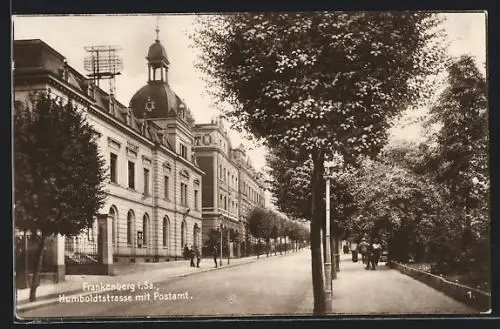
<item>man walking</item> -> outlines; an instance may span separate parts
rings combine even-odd
[[[368,250],[370,245],[366,240],[364,237],[359,245],[359,250],[361,254],[362,258],[362,262],[363,264],[367,264],[368,260]]]
[[[218,266],[217,261],[218,251],[216,246],[214,246],[216,245],[212,246],[212,254],[215,265],[215,268],[219,267]]]
[[[379,260],[381,255],[382,246],[379,242],[378,238],[374,238],[372,243],[370,244],[368,262],[366,269],[370,269],[370,264],[371,266],[371,270],[375,270],[378,265]]]
[[[358,260],[358,245],[356,241],[354,239],[351,243],[351,247],[352,259],[353,262],[357,262]]]
[[[198,269],[200,264],[201,258],[201,256],[198,246],[195,245],[194,247],[194,251],[196,259],[196,266]]]
[[[195,252],[192,245],[189,251],[190,263],[191,268],[192,267],[195,267],[194,260],[195,254]]]

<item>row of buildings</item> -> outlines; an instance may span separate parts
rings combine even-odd
[[[149,262],[168,261],[182,256],[184,246],[204,246],[212,229],[217,229],[222,225],[243,238],[240,242],[231,244],[230,251],[234,258],[242,255],[241,246],[247,235],[247,214],[255,206],[265,207],[265,189],[262,177],[255,171],[243,146],[233,147],[221,120],[217,119],[205,124],[196,124],[187,104],[170,88],[168,80],[169,59],[158,37],[147,51],[147,83],[133,95],[128,106],[123,105],[113,95],[102,90],[91,80],[67,64],[66,58],[41,40],[16,40],[13,45],[15,106],[19,108],[37,98],[37,93],[46,92],[65,101],[71,99],[95,129],[100,149],[109,169],[108,198],[101,214],[109,219],[112,262]],[[97,254],[98,221],[86,234],[71,238],[57,237],[52,241],[53,261],[63,274],[65,265],[94,262]]]

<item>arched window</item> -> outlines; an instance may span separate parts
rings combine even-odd
[[[112,225],[112,244],[114,247],[117,243],[116,229],[117,219],[117,211],[115,210],[115,206],[112,206],[109,211],[109,217],[111,217]]]
[[[200,230],[197,224],[195,224],[193,230],[193,245],[198,246],[199,238],[199,232]]]
[[[127,244],[132,244],[133,242],[133,226],[134,215],[131,209],[128,213],[127,216]]]
[[[162,224],[163,229],[162,232],[163,236],[162,243],[163,241],[163,246],[168,246],[169,228],[170,224],[169,221],[168,216],[165,216],[163,220],[163,226]]]
[[[183,248],[186,244],[187,242],[185,236],[186,228],[186,224],[184,220],[181,224],[181,247]]]
[[[149,218],[147,214],[146,213],[143,217],[143,245],[147,245],[149,237],[148,231],[149,227]]]

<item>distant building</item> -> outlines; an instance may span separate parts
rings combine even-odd
[[[100,149],[108,167],[110,179],[107,184],[108,196],[105,206],[100,213],[108,218],[111,224],[113,262],[153,262],[171,260],[181,257],[184,245],[200,245],[202,220],[202,171],[196,163],[192,149],[193,139],[193,120],[188,107],[170,88],[168,82],[168,70],[169,62],[164,48],[158,39],[149,48],[147,57],[148,81],[133,97],[128,108],[66,63],[64,56],[40,40],[16,40],[13,45],[14,67],[14,96],[17,107],[29,100],[34,100],[38,93],[44,92],[63,100],[73,100],[78,109],[85,113],[88,121],[95,129]],[[90,231],[75,238],[56,237],[52,243],[54,252],[48,254],[60,278],[73,269],[89,268],[89,264],[96,262],[97,254],[98,227],[96,223]]]
[[[247,217],[252,208],[256,206],[265,207],[265,189],[261,177],[255,170],[245,152],[243,145],[233,148],[221,120],[217,118],[210,123],[204,124],[196,124],[194,130],[196,162],[205,173],[203,180],[202,207],[203,213],[203,242],[205,247],[211,230],[218,230],[221,224],[229,228],[231,236],[239,236],[238,242],[231,243],[230,253],[234,257],[241,257],[245,252],[245,243],[248,234]],[[223,237],[225,244],[228,237]]]

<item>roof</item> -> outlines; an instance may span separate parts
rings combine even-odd
[[[169,64],[166,51],[164,47],[161,44],[159,40],[156,40],[149,48],[148,52],[147,57],[146,57],[149,62],[154,62],[161,63],[162,61],[166,63],[167,64]]]
[[[136,92],[131,99],[130,104],[134,114],[137,117],[142,117],[145,115],[149,118],[158,118],[175,117],[177,116],[177,112],[180,106],[185,106],[178,96],[174,93],[166,82],[155,81],[151,81]]]
[[[92,80],[85,77],[73,68],[66,62],[65,57],[40,39],[31,39],[27,40],[14,40],[13,44],[14,72],[14,81],[19,78],[37,74],[49,75],[70,86],[79,93],[88,96],[94,100],[94,105],[102,109],[102,114],[112,117],[116,120],[149,139],[155,142],[163,142],[165,146],[171,150],[173,149],[166,139],[161,139],[159,135],[161,128],[154,123],[137,116],[125,106],[114,98],[114,96],[109,94],[94,84]],[[67,76],[65,78],[63,72],[67,72]],[[89,92],[91,88],[94,92]]]

